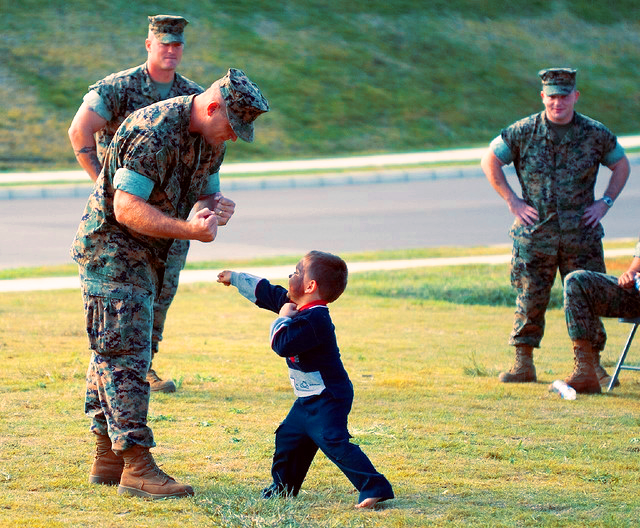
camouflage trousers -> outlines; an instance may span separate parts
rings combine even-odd
[[[550,299],[551,291],[558,271],[563,282],[566,276],[573,271],[583,269],[605,273],[604,254],[600,238],[583,237],[579,235],[553,234],[545,233],[544,237],[529,238],[519,237],[514,239],[511,266],[511,282],[517,293],[516,307],[513,327],[508,344],[515,346],[526,345],[538,348],[544,334],[545,322],[545,315]],[[592,331],[599,336],[598,341],[604,341],[604,328],[599,320]]]
[[[190,245],[189,240],[175,240],[171,246],[167,259],[162,287],[154,303],[153,331],[152,344],[152,356],[158,351],[159,343],[162,339],[166,319],[168,310],[176,294],[178,287],[180,273],[184,267]]]
[[[618,281],[616,277],[589,271],[576,271],[566,277],[564,285],[564,303],[565,315],[569,337],[574,341],[578,339],[589,340],[596,349],[603,350],[605,345],[606,335],[602,335],[596,331],[601,317],[618,317],[631,318],[640,316],[640,293],[634,288],[623,288],[618,285]]]
[[[94,275],[89,276],[81,272],[81,280],[87,332],[92,353],[88,369],[85,399],[85,413],[92,419],[91,430],[95,433],[109,436],[115,452],[119,453],[135,445],[154,447],[153,433],[146,423],[151,389],[145,378],[151,362],[151,340],[153,320],[153,293],[132,284],[111,281]]]

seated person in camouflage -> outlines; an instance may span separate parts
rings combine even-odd
[[[570,272],[581,269],[605,273],[604,253],[601,240],[604,234],[601,221],[625,185],[629,175],[629,162],[615,135],[602,124],[573,110],[580,94],[576,87],[576,71],[568,68],[552,68],[538,72],[542,82],[541,96],[544,110],[516,122],[506,128],[492,142],[481,162],[481,166],[491,185],[506,202],[515,219],[510,232],[513,242],[511,269],[511,282],[517,292],[516,309],[509,344],[515,347],[515,362],[509,371],[499,373],[500,382],[535,382],[537,378],[533,358],[533,349],[539,347],[544,333],[546,312],[552,287],[558,272],[563,280]],[[598,172],[602,164],[612,171],[602,199],[595,199],[594,191]],[[517,195],[508,183],[502,167],[514,163],[523,198]],[[603,384],[609,376],[599,363],[599,350],[594,350],[594,361]],[[597,323],[597,332],[604,332],[603,324]]]
[[[225,153],[227,139],[253,141],[253,121],[270,107],[256,85],[240,70],[231,69],[202,94],[177,97],[148,106],[131,114],[118,129],[105,154],[104,165],[88,202],[71,249],[72,256],[79,266],[89,343],[92,351],[87,377],[85,413],[92,418],[91,429],[97,440],[96,458],[90,473],[90,483],[119,484],[118,492],[151,498],[180,497],[193,494],[192,487],[177,482],[157,468],[149,449],[155,446],[153,434],[147,423],[150,388],[146,378],[152,355],[153,304],[162,285],[167,255],[174,239],[212,242],[216,237],[220,212],[216,177]]]
[[[594,357],[592,350],[604,350],[606,336],[597,331],[600,317],[636,318],[640,316],[640,293],[635,285],[640,278],[640,240],[635,248],[634,257],[628,269],[618,278],[601,273],[581,270],[570,273],[565,279],[564,288],[564,306],[568,333],[573,343],[575,352],[575,367],[573,373],[565,381],[579,393],[600,393],[601,384],[591,358]]]
[[[203,88],[189,79],[175,72],[181,61],[185,45],[184,28],[189,22],[182,17],[169,15],[148,16],[149,26],[146,42],[147,61],[142,65],[109,75],[91,86],[75,116],[69,129],[69,135],[77,160],[94,182],[102,169],[105,153],[117,129],[129,114],[156,102],[178,96],[203,93]],[[167,313],[178,287],[179,275],[185,264],[189,247],[189,240],[174,240],[166,260],[163,288],[155,300],[152,354],[156,354],[162,337]],[[174,392],[176,387],[172,380],[162,380],[151,366],[146,377],[153,391]],[[219,194],[219,206],[227,210],[224,216],[219,216],[219,225],[223,225],[233,213],[235,203]],[[212,187],[213,191],[219,193],[219,187]]]

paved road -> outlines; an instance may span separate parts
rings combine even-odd
[[[316,188],[296,188],[229,191],[229,195],[237,202],[236,214],[228,226],[221,228],[215,242],[211,244],[193,242],[189,257],[190,261],[281,255],[300,255],[313,248],[337,252],[423,247],[427,244],[428,218],[423,217],[430,182],[420,181],[410,183],[333,186]],[[86,201],[85,197],[72,198],[22,199],[0,201],[0,268],[69,263],[68,251]]]
[[[456,173],[466,177],[428,178],[387,183],[353,183],[349,185],[333,185],[224,190],[238,204],[236,214],[229,225],[220,230],[217,240],[213,244],[192,243],[189,261],[280,255],[300,255],[313,248],[340,253],[359,251],[447,246],[500,245],[509,243],[507,232],[512,219],[505,205],[475,168]],[[67,252],[86,202],[85,193],[79,197],[0,200],[0,268],[70,263]],[[640,158],[633,159],[631,180],[604,222],[607,238],[628,238],[638,236],[637,212],[640,208]],[[597,193],[601,195],[609,173],[604,169]]]

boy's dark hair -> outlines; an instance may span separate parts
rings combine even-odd
[[[339,257],[330,253],[315,250],[310,252],[303,258],[307,261],[306,273],[307,277],[316,281],[321,298],[327,302],[333,302],[343,293],[347,285],[348,271],[346,263]]]

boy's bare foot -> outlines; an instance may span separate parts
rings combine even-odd
[[[355,504],[355,508],[369,509],[373,509],[378,502],[382,500],[382,497],[371,497],[364,500],[360,503],[356,505]]]

